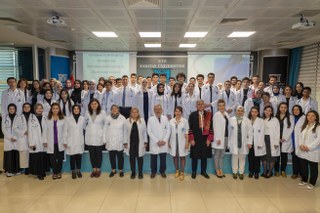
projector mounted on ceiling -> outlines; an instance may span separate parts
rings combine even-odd
[[[291,29],[303,30],[307,30],[313,28],[316,24],[316,22],[314,21],[309,21],[309,20],[305,18],[303,14],[301,14],[300,20],[301,21],[297,23],[292,25]]]
[[[60,27],[64,27],[67,26],[64,20],[58,16],[56,15],[57,16],[52,16],[52,17],[47,19],[47,24]]]

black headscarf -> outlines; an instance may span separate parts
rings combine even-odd
[[[163,92],[159,92],[159,86],[162,86],[164,88],[165,85],[161,83],[160,83],[158,84],[157,85],[157,94],[160,95],[164,95],[164,90]]]
[[[80,87],[79,88],[75,88],[74,86],[74,88],[70,98],[71,98],[74,103],[77,104],[81,103],[81,98],[82,86],[82,82],[79,80],[75,80],[75,83],[78,82],[80,83]]]
[[[76,122],[77,124],[79,119],[79,118],[81,114],[81,107],[79,105],[75,104],[76,105],[72,106],[72,114]],[[79,114],[74,114],[74,108],[77,107],[79,108]]]
[[[26,121],[27,121],[27,123],[31,113],[31,105],[28,103],[24,103],[23,105],[23,109],[25,105],[29,105],[30,107],[30,111],[28,112],[23,112],[25,111],[22,112],[25,117]]]
[[[13,123],[13,121],[16,115],[17,108],[15,104],[11,103],[12,104],[9,104],[7,108],[8,112],[8,115],[11,121],[11,126]],[[9,113],[9,109],[10,107],[14,107],[15,108],[15,112],[12,114]]]

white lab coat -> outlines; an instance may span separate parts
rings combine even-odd
[[[270,133],[270,140],[271,152],[271,156],[274,157],[280,156],[280,133],[279,128],[280,130],[280,125],[278,119],[274,117],[270,119],[272,120],[267,120],[267,123],[264,124],[268,125]],[[277,148],[275,147],[276,145],[277,147]]]
[[[201,87],[201,100],[203,96],[203,95],[202,91],[204,90],[202,90],[204,85],[203,84],[199,89],[199,85],[197,83],[194,88],[194,94],[198,95],[200,100],[200,89]]]
[[[297,156],[298,156],[303,159],[305,159],[312,162],[320,162],[320,126],[317,126],[316,131],[313,133],[312,131],[313,127],[308,130],[306,128],[299,134],[298,145],[298,148],[296,150]],[[302,151],[299,147],[302,145],[306,145],[309,149],[309,151]],[[301,127],[300,130],[301,132]]]
[[[242,136],[241,134],[242,145],[240,149],[238,147],[238,125],[236,117],[235,116],[229,119],[229,130],[228,145],[230,149],[230,152],[235,155],[247,155],[249,152],[248,144],[252,144],[253,136],[253,132],[251,122],[247,117],[243,117],[243,119],[241,125],[241,130]]]
[[[171,119],[170,122],[170,127],[171,131],[170,138],[169,144],[170,142],[170,147],[168,152],[169,152],[171,156],[175,157],[176,156],[177,148],[177,142],[178,144],[178,149],[179,157],[183,157],[188,155],[188,149],[185,148],[185,144],[187,143],[186,139],[186,135],[188,135],[189,127],[188,120],[182,117],[180,121],[177,126],[176,118]],[[177,139],[177,135],[175,134],[178,134],[178,142]]]
[[[44,116],[42,116],[41,125],[40,124],[37,118],[34,114],[31,114],[28,121],[28,138],[29,146],[34,146],[37,148],[34,150],[29,150],[30,153],[44,152],[43,142],[45,141],[46,132],[47,126],[46,128],[47,122],[47,118]],[[41,132],[41,127],[42,126],[42,130]]]
[[[48,118],[47,122],[46,131],[46,135],[44,138],[44,144],[47,143],[47,148],[45,148],[45,151],[49,154],[54,154],[54,121],[53,119],[49,120]],[[60,152],[63,151],[64,151],[63,141],[64,137],[63,135],[64,129],[65,119],[60,119],[62,120],[57,120],[57,124],[58,140],[58,147]]]
[[[263,101],[261,101],[259,108],[260,113],[260,117],[263,117],[264,109],[265,105]],[[272,102],[270,102],[273,109],[273,115],[275,116],[277,112],[277,106]]]
[[[18,118],[17,114],[14,118],[13,123],[8,115],[7,114],[2,120],[2,131],[4,135],[4,151],[7,151],[18,150],[18,144],[17,146],[18,141],[18,136],[15,132],[13,126],[14,122],[15,123]],[[17,140],[17,141],[13,142],[11,142],[11,138],[13,138]]]
[[[289,113],[292,114],[292,107],[296,104],[297,100],[298,99],[294,96],[291,96],[288,103],[289,104],[288,107]],[[283,95],[282,97],[281,95],[280,103],[283,102],[287,103],[286,97]]]
[[[273,93],[271,94],[270,95],[270,102],[274,103],[277,109],[279,105],[281,102],[286,102],[286,99],[284,95],[280,94],[277,96],[276,97]]]
[[[162,111],[163,109],[162,115],[163,115],[167,116],[169,112],[168,107],[168,97],[167,95],[163,95],[159,96],[156,92],[155,94],[153,94],[151,102],[151,114],[154,115],[154,106],[158,104],[160,104],[162,107]]]
[[[136,99],[135,97],[136,103],[136,105],[139,110],[139,115],[140,113],[141,118],[145,119],[144,114],[144,99],[143,92],[142,90],[138,90],[136,94]],[[148,90],[148,118],[151,117],[151,114],[153,110],[151,107],[153,92],[150,90]]]
[[[248,98],[245,102],[244,107],[244,114],[247,118],[249,114],[251,109],[254,105],[253,99],[252,98]],[[260,115],[260,112],[259,113]]]
[[[235,93],[237,98],[238,104],[238,105],[242,105],[242,104],[244,97],[244,92],[243,90],[245,89],[241,88],[240,90]],[[254,97],[253,96],[254,91],[249,87],[248,90],[247,95],[247,99],[250,98]]]
[[[105,91],[105,93],[103,95],[102,101],[101,105],[103,110],[105,111],[106,115],[110,115],[111,113],[111,106],[115,104],[115,99],[117,95],[116,92],[117,94],[116,90],[110,90],[109,92]],[[109,94],[108,96],[106,95]]]
[[[69,101],[66,102],[65,107],[66,115],[64,116],[69,117],[71,114],[72,116],[72,107],[74,104],[74,102],[70,99],[71,106],[69,108]],[[62,112],[63,112],[63,101],[61,100],[59,100],[59,104]]]
[[[23,105],[26,101],[23,91],[16,89],[13,92],[11,89],[7,89],[2,92],[1,103],[1,109],[2,117],[4,118],[8,113],[8,105],[12,103],[16,105],[17,109],[17,110],[16,114],[19,115],[22,113],[22,107]]]
[[[139,143],[138,147],[139,147],[138,153],[139,157],[140,157],[144,156],[146,151],[145,147],[145,143],[149,142],[148,141],[146,125],[145,120],[142,118],[140,118],[140,121],[137,121],[137,125],[139,134]],[[128,155],[130,155],[130,137],[133,121],[131,124],[130,119],[131,118],[128,118],[126,123],[127,127],[127,134],[126,132],[127,138],[127,148],[125,149],[125,153]]]
[[[217,108],[217,101],[219,97],[220,92],[218,87],[213,85],[212,86],[212,102],[210,102],[210,86],[209,84],[205,84],[202,88],[202,100],[204,100],[205,104],[211,104],[212,108],[213,106],[213,110],[212,114],[214,114],[216,112]],[[206,109],[207,111],[211,111],[211,107],[207,107]]]
[[[170,124],[166,116],[161,116],[161,124],[156,116],[153,116],[149,118],[147,127],[147,131],[150,138],[150,153],[156,155],[162,153],[167,153],[168,151],[168,145],[170,134]],[[166,144],[160,147],[159,147],[157,143],[161,140],[166,142]]]
[[[90,102],[91,98],[90,100],[90,97],[92,93],[94,97],[95,90],[88,90],[88,91],[83,93],[82,95],[85,96],[82,98],[84,98],[82,102],[83,104],[83,113],[80,113],[85,116],[87,114],[88,110],[88,106]]]
[[[24,103],[27,102],[31,104],[32,100],[31,90],[30,92],[30,90],[26,90],[26,92],[21,90],[22,89],[18,89],[20,93],[24,94]],[[21,112],[22,114],[22,111]]]
[[[183,97],[182,103],[183,111],[183,117],[187,119],[188,119],[190,114],[195,111],[197,110],[196,107],[196,103],[199,99],[199,95],[198,95],[194,93],[190,96],[189,92],[188,94],[187,92]]]
[[[38,103],[42,104],[43,108],[43,115],[47,117],[50,111],[51,107],[52,104],[56,102],[52,99],[51,100],[50,105],[44,98],[43,100],[38,102]]]
[[[126,118],[120,114],[119,113],[118,119],[113,119],[109,114],[106,118],[103,135],[103,141],[106,145],[106,149],[109,151],[120,151],[124,150],[124,146],[123,145],[128,143],[127,128]]]
[[[96,90],[93,97],[97,99],[98,100],[100,104],[102,104],[102,100],[104,95],[104,90],[101,91],[101,92],[97,90]]]
[[[81,115],[84,116],[86,115],[86,112],[88,108],[88,105],[89,101],[87,104],[86,100],[88,92],[89,91],[82,90],[81,93]]]
[[[168,95],[168,114],[172,119],[174,116],[175,100],[176,98],[175,96]],[[183,94],[179,97],[177,97],[177,107],[178,106],[182,107],[182,103],[183,97],[185,94]]]
[[[309,99],[304,102],[302,98],[297,100],[296,104],[300,105],[302,107],[302,111],[306,114],[308,114],[306,113],[312,110],[314,110],[318,112],[318,102],[312,98],[310,96]]]
[[[213,126],[214,140],[212,144],[212,148],[217,149],[225,149],[226,146],[228,141],[225,141],[225,135],[226,121],[224,117],[225,115],[229,121],[229,116],[227,112],[223,112],[225,113],[223,114],[219,111],[215,113],[213,117]],[[217,144],[218,139],[219,140],[221,141],[220,145]]]
[[[230,93],[228,98],[226,91],[224,89],[219,96],[219,99],[223,99],[225,101],[226,105],[225,104],[226,108],[226,111],[230,109],[232,110],[232,112],[227,114],[229,114],[229,117],[231,117],[235,115],[235,112],[238,105],[239,105],[238,102],[236,94],[232,91],[230,89]]]
[[[84,138],[83,131],[86,125],[85,118],[82,116],[79,117],[77,123],[73,115],[69,116],[71,117],[67,117],[65,122],[63,136],[64,136],[63,143],[67,145],[67,147],[65,150],[67,155],[83,154],[84,150]]]
[[[290,119],[291,124],[289,128],[288,129],[287,119],[289,118],[285,118],[283,121],[283,128],[282,137],[285,141],[281,143],[281,152],[286,153],[291,153],[293,151],[292,134],[294,130],[294,118],[291,114],[289,119]]]
[[[266,147],[264,139],[264,120],[260,118],[256,118],[256,119],[252,125],[252,121],[250,121],[252,126],[253,134],[253,140],[248,142],[250,143],[248,144],[253,144],[254,152],[255,156],[262,156],[266,155]]]
[[[301,132],[301,128],[303,124],[304,123],[306,118],[305,115],[302,115],[299,119],[295,125],[294,130],[295,143],[294,145],[296,155],[297,153],[297,149],[299,149],[298,144],[299,139]]]
[[[91,116],[88,111],[85,117],[86,123],[85,141],[85,144],[91,146],[101,146],[104,144],[103,137],[104,126],[106,118],[106,115],[104,111],[102,109],[101,111],[96,117],[94,121],[92,120],[92,116]]]
[[[16,136],[18,137],[17,142],[17,149],[20,151],[27,151],[29,150],[28,135],[25,135],[25,132],[28,131],[28,124],[24,115],[23,114],[19,116],[15,120],[13,124],[13,130]],[[31,117],[31,114],[30,115]]]
[[[131,87],[132,86],[127,86],[125,90],[125,106],[123,106],[122,100],[123,96],[123,93],[124,87],[119,88],[117,92],[116,99],[116,104],[121,107],[131,107],[135,107],[135,98],[136,90]]]

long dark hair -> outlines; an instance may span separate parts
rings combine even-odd
[[[291,127],[290,114],[288,108],[288,104],[285,102],[281,102],[278,107],[277,110],[276,117],[279,121],[279,123],[281,119],[280,116],[280,109],[281,105],[285,105],[287,106],[287,110],[285,114],[284,118],[287,118],[287,125],[289,129]]]
[[[292,96],[297,96],[298,98],[301,98],[299,97],[298,96],[301,96],[302,92],[304,88],[304,84],[301,82],[297,82],[295,85],[295,87],[294,87]],[[300,85],[302,88],[300,95],[296,90],[296,86],[298,85]]]
[[[64,91],[67,95],[67,99],[66,101],[68,104],[68,109],[71,113],[72,109],[71,99],[70,96],[67,90],[65,89],[63,89],[60,91],[58,103],[60,103],[61,100],[63,103],[62,94]]]
[[[272,112],[270,116],[269,121],[274,117],[273,113],[274,113],[272,106],[268,105],[269,106],[265,106],[263,112],[264,110],[265,111],[268,107],[269,108],[273,111]],[[263,119],[267,118],[266,117],[264,112],[263,113]]]
[[[48,120],[51,120],[53,115],[52,109],[55,105],[56,106],[59,108],[58,116],[59,120],[65,119],[64,118],[64,116],[61,110],[61,108],[59,104],[57,103],[52,103],[51,108],[48,115]]]
[[[181,92],[182,94],[181,89],[182,91],[182,85],[179,83],[175,83],[173,86],[172,93],[171,91],[171,96],[173,96],[178,95],[176,96],[181,97]],[[177,85],[179,88],[179,89],[178,93],[175,93],[175,89],[174,89]]]
[[[260,107],[254,106],[250,109],[250,111],[248,115],[248,119],[251,120],[252,120],[252,116],[251,113],[253,109],[254,111],[254,109],[258,111],[258,116],[256,117],[260,117],[259,108]]]
[[[41,91],[41,84],[39,80],[33,80],[32,82],[31,89],[31,93],[32,95],[37,94],[38,94],[38,93],[35,89],[33,85],[35,81],[36,82],[39,84],[39,93]]]
[[[94,114],[93,113],[93,110],[91,106],[91,103],[96,102],[98,103],[98,107],[96,111],[97,116],[99,113],[100,115],[101,110],[101,106],[98,100],[99,99],[94,98],[89,102],[88,106],[88,110],[90,115]]]
[[[313,129],[312,130],[313,133],[315,133],[316,129],[319,125],[319,115],[317,111],[313,110],[309,111],[306,115],[306,116],[305,120],[301,128],[301,132],[307,127],[308,121],[307,119],[308,115],[308,114],[312,113],[316,116],[315,125]]]

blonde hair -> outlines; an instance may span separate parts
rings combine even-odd
[[[132,123],[131,113],[135,110],[139,113],[138,114],[137,120],[140,124],[141,122],[141,117],[139,111],[139,109],[135,107],[133,107],[130,112],[129,122]]]

